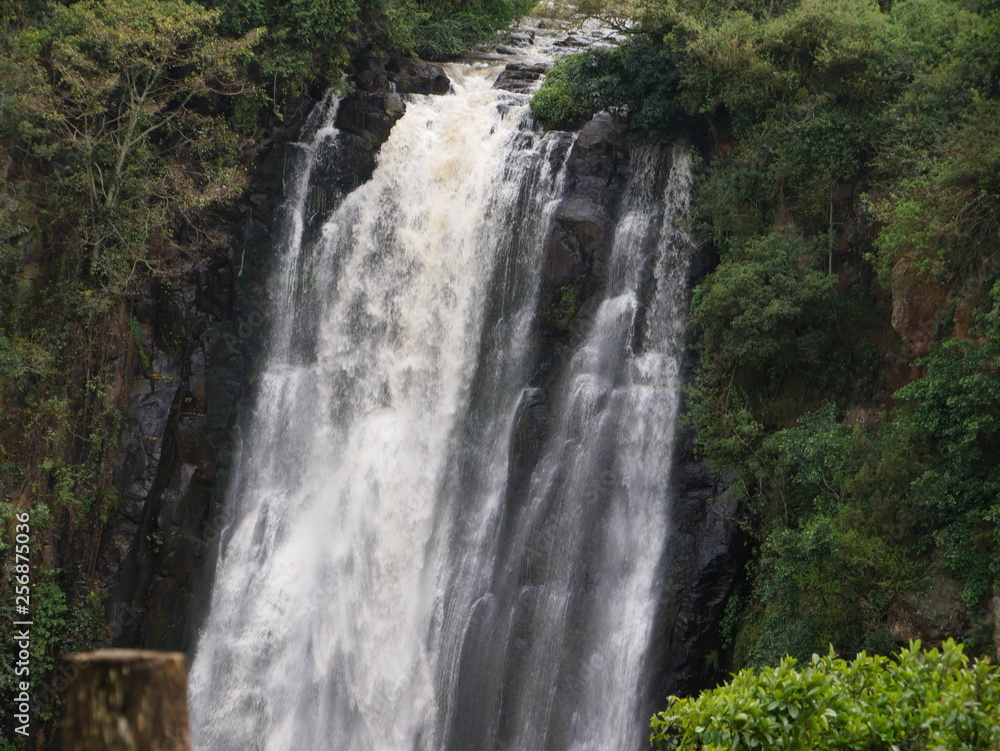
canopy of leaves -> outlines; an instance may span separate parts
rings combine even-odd
[[[696,125],[675,100],[679,90],[679,69],[669,53],[644,37],[636,37],[615,48],[598,48],[558,61],[546,77],[540,90],[533,98],[531,108],[536,117],[550,127],[578,124],[586,118],[603,109],[630,114],[633,127],[673,135],[690,134]]]
[[[535,3],[531,0],[407,0],[402,7],[412,21],[408,33],[412,41],[410,49],[421,56],[437,59],[457,55],[527,15]]]
[[[235,38],[256,29],[261,29],[263,34],[262,45],[257,57],[261,75],[266,81],[276,76],[299,85],[312,78],[318,73],[332,79],[345,60],[346,53],[345,44],[349,39],[348,31],[357,20],[360,10],[355,0],[328,0],[322,3],[311,0],[234,0],[230,2],[209,4],[219,9],[221,33]]]
[[[377,53],[416,54],[435,60],[460,54],[526,15],[534,3],[529,0],[325,0],[236,0],[232,2],[211,2],[221,13],[220,32],[232,36],[239,36],[259,28],[263,34],[262,44],[255,59],[260,79],[281,83],[287,91],[295,94],[306,83],[335,83],[351,53],[370,47]]]
[[[747,378],[780,378],[782,372],[804,360],[816,358],[822,351],[825,331],[833,322],[834,279],[822,270],[822,259],[815,244],[788,230],[783,230],[750,242],[741,249],[731,251],[721,265],[699,287],[691,305],[691,321],[700,331],[705,368],[728,374],[737,369]]]
[[[217,98],[246,92],[252,87],[241,74],[241,65],[251,53],[257,34],[230,41],[215,34],[219,14],[183,0],[88,0],[55,9],[43,28],[27,27],[14,39],[15,60],[8,63],[20,86],[6,104],[21,137],[37,158],[48,161],[54,169],[53,190],[45,208],[55,222],[49,229],[51,243],[72,235],[72,244],[65,245],[62,262],[69,275],[87,274],[92,280],[118,290],[126,288],[138,265],[151,264],[147,246],[151,234],[170,242],[169,224],[178,213],[195,223],[198,208],[235,195],[244,183],[244,171],[238,162],[241,140],[226,121],[206,111]]]

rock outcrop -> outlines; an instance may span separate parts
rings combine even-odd
[[[388,137],[392,127],[405,111],[405,94],[441,95],[448,93],[451,87],[450,81],[439,66],[417,60],[394,58],[384,60],[371,56],[363,56],[354,61],[349,81],[355,86],[354,90],[340,105],[336,125],[341,132],[338,158],[331,165],[331,173],[325,182],[343,195],[365,182],[374,171],[377,151]]]
[[[534,384],[545,388],[558,369],[559,362],[593,310],[605,280],[604,274],[613,239],[613,221],[630,172],[628,160],[627,125],[606,114],[600,114],[584,125],[572,146],[566,162],[566,192],[553,214],[554,226],[549,241],[538,313],[541,322],[539,366]]]
[[[695,456],[693,434],[686,432],[678,437],[679,445],[671,479],[671,515],[673,532],[667,546],[670,558],[666,573],[667,587],[662,594],[657,630],[660,637],[648,666],[655,671],[651,680],[650,713],[663,707],[664,696],[672,695],[691,695],[723,678],[720,670],[721,640],[719,626],[725,605],[742,566],[742,536],[735,521],[735,499],[724,500],[725,486],[712,476],[705,462]]]

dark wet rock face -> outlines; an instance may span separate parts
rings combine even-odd
[[[531,46],[535,41],[536,34],[533,30],[527,29],[514,32],[503,39],[501,46],[505,46],[515,48],[523,48]]]
[[[568,35],[565,39],[554,42],[554,46],[561,47],[576,48],[587,47],[592,43],[573,35]]]
[[[248,391],[246,383],[263,325],[263,316],[253,314],[250,302],[237,306],[232,263],[236,255],[220,255],[167,290],[152,291],[145,315],[154,323],[146,346],[153,353],[141,376],[133,385],[125,414],[114,473],[120,505],[110,516],[102,539],[98,570],[108,590],[112,618],[120,623],[113,631],[118,645],[178,649],[190,646],[192,604],[207,551],[214,539],[210,523],[214,502],[221,497],[222,483],[230,458],[233,426]],[[131,616],[123,622],[118,616],[125,611]]]
[[[743,538],[733,519],[735,514],[733,503],[720,500],[725,487],[712,477],[707,464],[695,456],[693,434],[677,435],[680,444],[672,471],[671,515],[673,530],[668,547],[669,560],[656,628],[659,638],[649,664],[652,674],[648,713],[661,709],[667,695],[691,695],[721,679],[718,658],[722,648],[719,627],[725,605],[741,567]]]
[[[392,127],[405,111],[405,94],[446,95],[451,89],[450,81],[439,66],[413,59],[391,58],[387,61],[371,56],[362,56],[354,62],[350,79],[356,90],[342,101],[335,124],[341,132],[337,158],[330,161],[331,169],[325,180],[314,181],[332,186],[341,195],[348,193],[366,181],[374,171],[378,150],[388,137]]]
[[[563,358],[592,311],[605,281],[605,266],[612,247],[614,229],[613,222],[630,172],[627,139],[628,129],[625,123],[615,121],[610,115],[600,114],[584,125],[573,145],[566,161],[567,189],[553,216],[554,222],[548,245],[542,292],[539,299],[539,363],[532,386],[548,389],[557,375]]]

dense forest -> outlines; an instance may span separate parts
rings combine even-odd
[[[710,262],[693,292],[689,332],[698,363],[684,418],[725,492],[716,505],[735,512],[745,540],[745,566],[726,606],[713,665],[722,671],[809,661],[812,654],[891,655],[912,639],[958,639],[973,658],[1000,651],[1000,261],[1000,1],[983,0],[587,0],[575,12],[615,25],[625,42],[566,57],[550,71],[531,107],[547,128],[572,128],[603,109],[629,121],[635,141],[687,139],[697,154],[694,233]],[[339,86],[351,60],[362,53],[448,59],[530,12],[528,0],[252,0],[200,4],[183,0],[86,0],[68,3],[3,0],[0,105],[0,552],[0,621],[14,622],[15,517],[30,508],[35,693],[39,697],[58,656],[107,638],[105,597],[84,549],[120,502],[112,477],[130,381],[151,368],[148,304],[225,243],[234,203],[247,187],[254,162],[274,123],[293,117],[305,94]],[[14,693],[16,652],[7,641],[0,648],[0,694]],[[39,706],[44,721],[57,709],[51,696]]]

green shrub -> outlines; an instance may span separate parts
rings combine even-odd
[[[412,51],[425,58],[439,59],[461,54],[479,42],[490,38],[497,31],[507,27],[529,13],[534,3],[530,0],[416,0],[416,13],[410,13]],[[398,17],[400,26],[405,23],[401,13]]]
[[[970,663],[961,646],[948,639],[940,650],[921,651],[917,641],[894,658],[862,655],[847,663],[832,652],[821,659],[817,654],[800,667],[794,658],[784,658],[776,668],[747,669],[734,676],[730,683],[692,698],[669,697],[667,709],[653,716],[651,742],[658,749],[721,751],[747,751],[751,749],[847,749],[859,751],[903,751],[923,749],[992,751],[1000,745],[1000,674],[987,660]]]
[[[1000,565],[996,554],[1000,541],[1000,434],[1000,378],[996,377],[1000,359],[1000,281],[992,286],[993,306],[979,316],[979,324],[973,331],[975,338],[943,341],[924,362],[926,375],[896,393],[903,406],[897,421],[901,430],[909,431],[913,453],[920,458],[920,469],[911,486],[912,498],[936,531],[936,541],[942,547],[951,572],[965,584],[964,598],[969,607],[978,607],[1000,578]]]
[[[894,645],[884,624],[888,613],[902,593],[916,585],[919,568],[908,560],[904,550],[889,543],[861,518],[854,507],[847,505],[832,514],[812,514],[795,529],[779,529],[770,535],[763,546],[760,592],[767,605],[753,661],[772,665],[783,655],[789,654],[801,658],[808,656],[817,643],[833,644],[840,653],[854,654],[864,650],[875,652],[891,652]]]
[[[635,37],[614,48],[597,48],[557,61],[531,102],[532,113],[548,127],[569,127],[577,125],[597,111],[605,110],[628,115],[633,129],[638,132],[648,132],[659,138],[670,140],[681,135],[691,136],[698,130],[698,123],[685,113],[678,99],[681,70],[678,66],[678,53],[642,37]]]
[[[596,102],[589,86],[584,84],[585,74],[595,57],[591,54],[572,55],[556,62],[546,76],[539,90],[533,97],[530,105],[533,115],[548,128],[569,128],[581,123],[596,111]]]
[[[219,29],[222,34],[238,37],[257,29],[263,30],[263,36],[256,57],[260,77],[267,82],[277,78],[296,93],[307,81],[318,75],[332,81],[346,57],[345,43],[350,26],[357,20],[359,9],[355,0],[328,0],[324,2],[309,0],[236,0],[207,4],[218,7],[220,15]]]
[[[198,211],[211,203],[232,198],[245,185],[246,175],[237,162],[243,142],[222,119],[204,114],[207,107],[222,94],[239,94],[251,88],[241,72],[260,34],[252,33],[238,40],[222,40],[217,34],[218,13],[181,0],[87,0],[65,7],[57,5],[43,26],[20,30],[14,41],[18,95],[4,103],[18,123],[22,144],[53,169],[50,194],[42,206],[52,220],[46,228],[51,242],[59,245],[63,275],[73,280],[83,276],[115,293],[135,285],[138,270],[161,265],[148,250],[154,237],[170,248],[177,219],[208,233],[207,222],[199,222]]]

